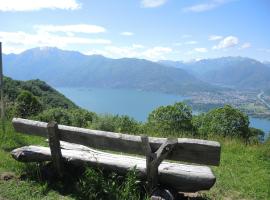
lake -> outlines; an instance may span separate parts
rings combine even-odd
[[[130,116],[139,121],[146,121],[148,114],[153,110],[158,107],[162,105],[167,105],[172,104],[179,101],[182,101],[188,98],[183,96],[153,92],[140,91],[136,90],[122,89],[111,89],[89,88],[82,88],[58,87],[57,90],[73,101],[79,106],[88,110],[93,111],[97,113],[106,113],[115,114],[126,115]],[[262,129],[264,132],[269,133],[270,131],[270,122],[269,120],[250,117],[250,123],[253,127]]]

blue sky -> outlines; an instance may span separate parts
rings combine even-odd
[[[228,56],[244,56],[253,58],[263,61],[270,60],[270,0],[264,0],[136,0],[0,0],[0,40],[3,44],[3,53],[19,53],[29,48],[49,46],[56,47],[63,49],[80,51],[85,54],[101,54],[111,58],[134,57],[155,60],[167,59],[172,60],[187,60]]]

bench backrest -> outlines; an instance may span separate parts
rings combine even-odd
[[[58,125],[58,132],[60,140],[67,142],[83,145],[99,149],[122,152],[126,153],[144,155],[145,153],[142,147],[141,137],[136,135],[123,134],[119,133],[101,131],[82,128],[68,126],[62,125]],[[187,162],[210,165],[219,165],[220,159],[220,154],[221,148],[219,143],[214,141],[209,141],[205,140],[182,138],[178,138],[178,142],[170,154],[167,159],[171,160]],[[47,123],[43,122],[24,119],[18,118],[14,118],[12,121],[14,127],[17,132],[20,132],[25,134],[34,135],[45,137],[48,137]],[[150,146],[154,149],[158,149],[166,140],[166,138],[149,137]]]

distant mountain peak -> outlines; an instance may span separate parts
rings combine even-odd
[[[43,47],[38,47],[35,49],[39,49],[41,51],[51,51],[54,50],[52,51],[57,50],[62,50],[56,47],[42,46]]]

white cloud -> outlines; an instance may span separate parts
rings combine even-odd
[[[165,55],[171,53],[172,51],[172,49],[168,47],[155,47],[150,49],[149,49],[143,52],[142,55],[147,58],[153,60],[158,60],[165,59]]]
[[[125,32],[121,32],[121,35],[128,36],[133,36],[135,34],[132,32],[127,32],[129,31]]]
[[[251,47],[251,44],[247,42],[243,44],[242,44],[240,48],[241,49],[246,49]]]
[[[35,11],[43,9],[56,9],[73,10],[78,9],[80,8],[80,4],[75,0],[0,0],[0,11],[5,11],[3,12],[10,11]]]
[[[203,12],[211,10],[220,6],[230,1],[231,0],[211,0],[209,1],[207,2],[209,3],[205,3],[197,4],[187,7],[182,10],[185,12]]]
[[[205,53],[208,52],[207,48],[194,48],[194,51],[201,53]]]
[[[163,5],[168,1],[166,0],[142,0],[141,3],[142,7],[149,8],[158,7]]]
[[[172,51],[172,49],[168,47],[161,47],[159,46],[150,48],[140,47],[132,45],[133,46],[105,46],[103,49],[99,50],[90,50],[85,53],[89,55],[94,54],[101,54],[101,55],[113,58],[120,58],[127,57],[131,58],[132,57],[139,58],[143,58],[155,61],[157,60],[166,59],[166,56],[170,54]]]
[[[26,48],[24,47],[18,47],[8,46],[4,44],[6,43],[3,43],[2,50],[3,53],[8,54],[12,53],[17,54],[18,54],[26,50]]]
[[[270,53],[270,49],[264,48],[259,48],[256,50],[262,52],[266,53]]]
[[[208,39],[208,40],[212,41],[219,40],[223,39],[223,36],[217,35],[210,35]]]
[[[189,34],[184,34],[180,37],[182,38],[186,39],[184,38],[189,38],[193,36]]]
[[[220,41],[218,45],[214,46],[213,49],[225,49],[236,46],[237,44],[238,46],[239,40],[237,37],[233,36],[229,36],[227,37],[226,37],[222,40]]]
[[[107,30],[103,27],[95,25],[85,24],[77,24],[73,25],[37,25],[33,27],[39,32],[46,32],[51,33],[62,32],[72,35],[72,33],[101,33],[106,31]]]
[[[134,44],[131,46],[135,49],[140,49],[144,48],[144,46],[140,44]]]
[[[175,46],[182,46],[182,43],[181,42],[177,42],[172,44]]]
[[[90,50],[84,53],[88,54],[86,55],[96,54],[100,54],[107,57],[115,58],[132,57],[140,57],[141,55],[137,48],[132,46],[131,47],[127,46],[106,46],[102,49],[100,49]]]
[[[187,45],[193,45],[199,43],[196,41],[188,41],[184,43]]]
[[[46,32],[39,32],[35,34],[31,34],[19,31],[20,32],[6,32],[0,31],[0,39],[3,43],[5,48],[2,49],[6,53],[17,53],[26,49],[27,49],[39,46],[52,46],[60,48],[64,48],[68,46],[69,45],[74,45],[78,44],[81,45],[100,44],[104,45],[111,44],[111,41],[106,39],[96,38],[91,39],[91,38],[80,37],[70,36],[60,36],[55,34],[51,34]]]

